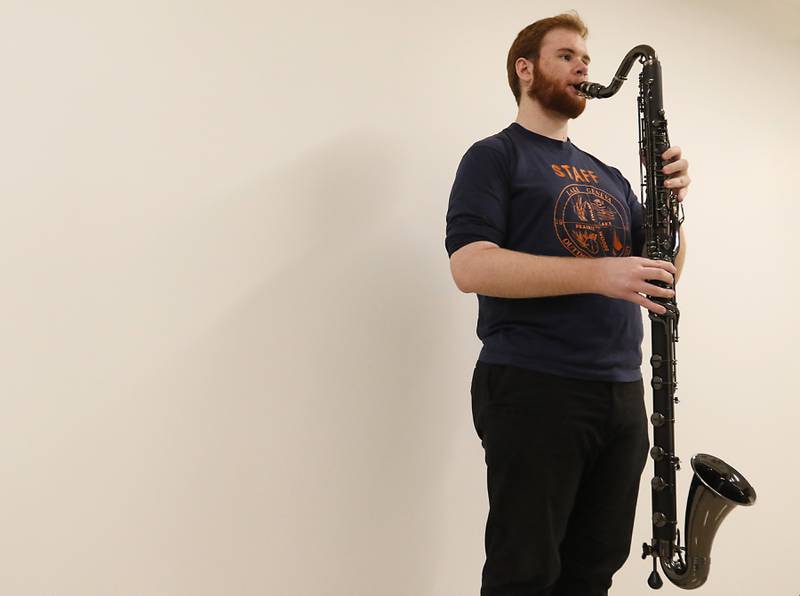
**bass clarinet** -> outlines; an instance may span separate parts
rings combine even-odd
[[[755,490],[738,471],[720,459],[707,454],[697,454],[690,460],[694,472],[688,494],[682,547],[676,512],[676,471],[680,469],[680,460],[675,453],[674,428],[674,404],[678,403],[675,393],[677,387],[675,345],[678,340],[679,312],[674,294],[671,298],[647,297],[666,308],[666,314],[649,313],[652,335],[652,372],[653,412],[650,418],[653,429],[653,445],[650,455],[654,463],[654,475],[651,481],[652,509],[652,541],[643,545],[642,559],[653,556],[653,570],[648,579],[649,587],[657,589],[664,585],[657,570],[657,560],[669,580],[681,589],[699,588],[709,577],[711,544],[722,521],[736,505],[751,506],[756,500]],[[637,58],[642,66],[639,81],[638,109],[641,188],[644,210],[645,247],[647,258],[674,262],[680,248],[679,229],[684,219],[682,207],[675,193],[665,187],[662,155],[669,147],[667,124],[663,107],[661,66],[653,47],[639,44],[627,53],[608,87],[588,81],[577,85],[578,90],[585,98],[608,98],[617,93]],[[655,285],[674,289],[672,285],[654,280]]]

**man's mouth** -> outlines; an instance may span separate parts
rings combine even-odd
[[[576,94],[582,96],[584,96],[580,89],[580,85],[586,83],[586,81],[581,81],[581,82],[568,85],[569,88]]]

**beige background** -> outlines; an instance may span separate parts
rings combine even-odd
[[[246,1],[0,2],[2,262],[0,477],[0,593],[10,596],[204,596],[208,595],[477,596],[486,508],[483,454],[470,420],[469,383],[479,344],[475,334],[476,298],[458,292],[450,278],[443,240],[446,204],[456,165],[470,144],[509,125],[517,111],[505,78],[506,51],[519,29],[536,19],[575,7],[590,26],[591,79],[607,84],[626,51],[640,42],[654,46],[662,59],[671,139],[686,151],[694,181],[686,205],[689,258],[677,295],[682,308],[677,439],[683,461],[699,450],[719,455],[743,471],[759,491],[756,507],[733,511],[716,538],[712,575],[702,594],[798,595],[797,422],[796,192],[800,39],[794,2],[707,2],[642,3],[426,2],[263,3]],[[637,185],[635,83],[629,82],[612,101],[593,103],[569,131],[576,144],[616,165]],[[649,538],[649,465],[643,479],[631,558],[615,578],[614,595],[644,594],[648,565],[639,559],[640,544]],[[682,509],[690,476],[688,466],[680,474]]]

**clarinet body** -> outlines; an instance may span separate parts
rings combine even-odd
[[[690,460],[694,473],[688,495],[683,535],[685,546],[681,545],[676,502],[676,473],[680,468],[680,458],[676,455],[674,429],[677,380],[676,344],[678,340],[679,312],[676,295],[671,298],[647,297],[666,308],[666,314],[648,313],[651,324],[652,354],[650,360],[652,371],[653,412],[650,419],[653,429],[653,446],[650,451],[654,466],[654,475],[651,481],[652,507],[652,540],[643,544],[642,559],[653,556],[653,570],[648,579],[649,586],[656,589],[664,585],[657,570],[658,561],[666,577],[679,588],[694,589],[704,584],[709,574],[711,545],[722,521],[736,505],[752,505],[756,498],[755,490],[740,473],[720,459],[706,454],[697,454]],[[636,60],[642,64],[638,100],[641,177],[641,199],[644,204],[644,233],[647,258],[674,262],[680,248],[679,231],[684,218],[682,208],[674,192],[665,188],[662,154],[670,147],[662,95],[661,65],[652,47],[640,44],[627,53],[608,87],[586,81],[577,86],[578,91],[586,98],[609,98],[618,91]],[[652,280],[655,285],[674,289],[672,285]]]

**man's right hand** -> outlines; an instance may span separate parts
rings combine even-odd
[[[645,297],[643,293],[655,297],[671,298],[675,294],[674,290],[661,287],[648,282],[648,280],[658,280],[673,286],[677,269],[673,264],[667,261],[654,260],[641,257],[606,257],[596,259],[597,266],[596,273],[596,293],[609,297],[627,300],[640,305],[657,314],[664,314],[666,309]]]

